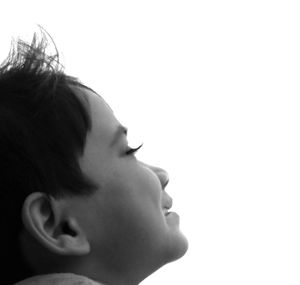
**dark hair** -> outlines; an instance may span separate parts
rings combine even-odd
[[[89,88],[80,83],[78,79],[64,74],[63,67],[59,62],[59,55],[55,47],[56,53],[51,56],[46,54],[46,49],[49,45],[48,36],[55,45],[51,37],[41,30],[42,39],[38,40],[38,34],[34,34],[31,44],[19,40],[13,43],[8,57],[2,64],[0,68],[0,199],[0,220],[1,234],[0,238],[1,250],[1,283],[10,284],[32,275],[31,271],[23,260],[19,245],[19,236],[23,226],[21,219],[21,211],[24,200],[31,192],[43,192],[54,197],[60,197],[66,195],[90,195],[98,186],[83,175],[79,165],[78,159],[83,153],[87,133],[91,128],[91,121],[87,107],[88,103],[83,91],[81,96],[74,92],[74,87]]]

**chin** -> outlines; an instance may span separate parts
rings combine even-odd
[[[166,259],[166,263],[169,263],[177,260],[184,256],[187,251],[189,246],[187,238],[180,232],[175,236],[177,237],[173,237],[169,244]]]

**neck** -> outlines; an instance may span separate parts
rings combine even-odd
[[[123,268],[119,268],[115,266],[108,267],[107,263],[103,264],[99,264],[99,262],[90,262],[90,263],[85,260],[82,264],[78,264],[69,270],[69,271],[79,275],[87,276],[89,278],[98,282],[102,284],[109,285],[138,285],[146,278],[159,268],[152,269],[150,271],[148,267],[148,271],[144,270],[139,265],[123,266]]]

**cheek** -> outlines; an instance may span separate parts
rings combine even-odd
[[[128,201],[128,204],[134,203],[137,207],[139,205],[143,206],[148,203],[150,204],[159,204],[161,199],[162,191],[161,184],[159,179],[157,175],[150,169],[143,164],[138,161],[131,161],[128,163],[124,159],[125,163],[119,165],[118,169],[115,170],[110,180],[109,187],[113,197],[120,197],[120,201]]]
[[[139,216],[146,212],[156,211],[161,208],[161,197],[162,193],[159,180],[157,176],[150,170],[144,167],[129,167],[117,177],[112,181],[110,191],[110,195],[109,199],[111,203],[115,205],[120,211],[125,213],[123,214],[130,217],[135,215]]]
[[[136,235],[146,233],[148,229],[162,224],[163,218],[161,214],[161,197],[162,193],[159,180],[155,173],[148,169],[143,167],[133,167],[129,166],[118,171],[106,186],[105,194],[100,198],[103,200],[98,202],[103,206],[99,208],[99,212],[97,215],[101,218],[98,220],[105,220],[103,225],[107,226],[106,233],[112,236],[129,235],[130,233],[133,237]]]

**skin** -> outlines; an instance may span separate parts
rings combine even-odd
[[[172,200],[165,189],[169,179],[166,171],[161,168],[152,166],[140,161],[132,154],[126,154],[129,148],[125,133],[121,134],[114,140],[116,132],[121,125],[114,115],[111,109],[101,97],[91,91],[77,88],[76,92],[85,92],[88,99],[88,106],[92,120],[92,130],[88,134],[83,155],[79,160],[82,171],[99,185],[99,189],[91,196],[83,197],[68,197],[58,200],[52,199],[45,208],[46,201],[42,193],[36,193],[30,196],[24,205],[23,216],[25,227],[37,240],[55,256],[60,255],[64,257],[64,264],[68,264],[63,270],[87,276],[93,279],[106,284],[137,284],[162,266],[179,258],[184,255],[188,247],[188,243],[185,237],[181,232],[179,226],[179,216],[175,213],[165,216],[165,209],[171,206]],[[74,256],[73,261],[67,260],[68,256]],[[41,224],[39,229],[35,224]],[[59,266],[63,267],[62,263],[58,262]],[[51,215],[55,218],[50,220]]]

